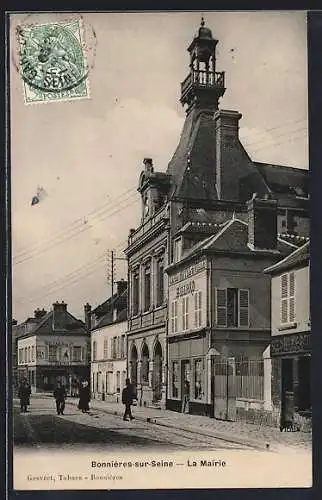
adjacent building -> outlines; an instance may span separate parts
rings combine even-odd
[[[91,317],[91,390],[93,398],[102,400],[119,402],[122,390],[125,386],[126,373],[127,367],[126,361],[127,347],[127,339],[126,335],[127,327],[127,282],[123,280],[117,282],[117,290],[115,294],[91,311],[88,305],[87,312]]]
[[[67,304],[63,302],[55,302],[50,312],[42,311],[36,311],[35,318],[31,318],[16,327],[20,329],[17,341],[17,354],[18,359],[17,368],[19,381],[23,377],[27,377],[33,392],[41,392],[52,391],[58,380],[72,393],[82,379],[89,379],[89,334],[83,322],[67,311]]]
[[[312,410],[311,405],[311,354],[310,287],[309,248],[309,241],[277,263],[265,269],[265,273],[270,276],[272,281],[271,290],[272,311],[271,320],[271,358],[272,366],[271,405],[274,418],[276,423],[282,423],[286,421],[297,422],[302,429],[309,429],[311,425]]]
[[[217,70],[216,53],[217,41],[202,20],[198,33],[188,47],[190,61],[188,75],[181,84],[181,103],[186,109],[186,117],[178,146],[165,172],[156,172],[151,158],[144,159],[144,168],[140,176],[138,191],[142,200],[140,225],[135,229],[131,229],[126,250],[129,273],[128,346],[128,373],[138,392],[140,404],[166,406],[180,410],[182,376],[189,367],[180,363],[185,360],[191,362],[192,357],[200,356],[194,372],[204,374],[208,359],[204,352],[213,349],[230,357],[242,356],[242,352],[258,356],[269,341],[269,279],[264,276],[258,277],[264,268],[283,256],[284,248],[295,249],[294,241],[309,234],[307,170],[251,161],[239,138],[239,123],[242,115],[237,111],[219,109],[219,101],[226,89],[225,73]],[[207,237],[216,239],[217,231],[227,227],[233,218],[239,221],[232,224],[232,229],[240,225],[245,235],[250,215],[256,219],[259,213],[261,229],[255,220],[256,238],[263,239],[266,233],[278,244],[277,248],[266,247],[263,254],[256,247],[256,241],[243,242],[236,250],[238,259],[232,253],[218,260],[218,265],[222,266],[221,279],[215,270],[211,271],[212,261],[200,254],[200,261],[192,264],[200,270],[194,276],[195,286],[200,287],[201,295],[195,305],[186,305],[180,296],[183,317],[188,318],[187,307],[196,307],[198,320],[196,329],[203,330],[203,340],[181,343],[188,351],[179,353],[179,343],[172,337],[190,330],[182,320],[177,332],[172,332],[174,317],[180,313],[174,309],[171,313],[173,297],[179,287],[191,286],[175,277],[176,273],[189,273],[190,264],[185,259],[179,272],[175,265],[205,242]],[[221,324],[216,324],[211,305],[224,318],[224,311],[251,300],[257,281],[260,288],[265,282],[264,307],[259,304],[256,312],[249,304],[249,325],[241,325],[233,333]],[[190,408],[211,413],[212,400],[209,379]],[[247,204],[254,197],[265,202],[260,211],[250,210]],[[237,347],[232,350],[232,339],[246,347],[237,354]],[[255,278],[243,284],[247,272]],[[220,307],[214,300],[230,305]],[[272,204],[276,218],[270,217]],[[246,305],[241,316],[246,315]],[[218,300],[215,291],[218,287]],[[198,387],[201,382],[199,374]]]
[[[266,379],[271,373],[265,373],[265,354],[270,342],[270,279],[262,271],[271,263],[275,263],[295,248],[277,236],[277,201],[269,199],[262,200],[255,197],[248,202],[248,223],[234,216],[225,223],[208,225],[212,233],[191,247],[182,240],[182,248],[188,248],[177,256],[178,260],[165,269],[169,277],[169,320],[168,341],[169,385],[167,407],[181,412],[184,396],[189,397],[189,412],[207,415],[226,420],[249,419],[249,414],[261,418],[266,409],[264,392]]]

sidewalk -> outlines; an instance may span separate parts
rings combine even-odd
[[[261,449],[269,449],[275,451],[280,447],[290,447],[299,448],[310,451],[312,442],[312,438],[310,433],[297,432],[282,432],[277,428],[265,426],[261,426],[240,421],[234,422],[223,421],[203,416],[183,414],[172,411],[141,407],[132,407],[133,416],[137,419],[157,425],[175,429],[179,429],[196,434],[208,436],[238,444],[246,445]],[[90,404],[91,410],[96,410],[115,415],[123,416],[124,408],[122,404],[103,401],[92,399]],[[67,398],[66,403],[78,405],[78,398]],[[38,394],[33,397],[47,397],[49,396]]]

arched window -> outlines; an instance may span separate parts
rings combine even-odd
[[[144,384],[148,383],[149,377],[148,379],[149,371],[149,352],[148,347],[146,343],[144,343],[142,348],[141,359],[141,383]]]

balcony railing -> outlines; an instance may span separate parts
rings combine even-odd
[[[224,80],[224,72],[214,72],[203,70],[193,70],[185,79],[181,84],[181,90],[183,95],[187,92],[192,85],[199,87],[206,88],[224,88],[225,83]]]
[[[145,234],[159,222],[167,217],[166,207],[162,207],[162,209],[160,210],[143,224],[133,232],[131,233],[129,237],[128,244],[131,245]]]

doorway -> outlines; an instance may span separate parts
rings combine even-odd
[[[281,374],[282,378],[281,385],[282,392],[281,405],[281,423],[283,426],[287,423],[292,423],[294,419],[294,387],[293,358],[282,358],[282,367]]]
[[[298,400],[297,402],[298,410],[304,412],[311,410],[311,391],[310,387],[311,369],[310,370],[311,365],[310,360],[311,360],[310,356],[304,356],[299,358],[298,363],[298,378],[299,382],[298,391]]]
[[[155,345],[154,354],[153,361],[154,359],[153,372],[153,400],[157,402],[162,399],[162,349],[161,345],[158,340]]]
[[[189,406],[191,387],[191,372],[190,361],[188,360],[182,360],[181,365],[181,390],[182,408],[182,412],[185,413],[185,412],[189,413]]]

